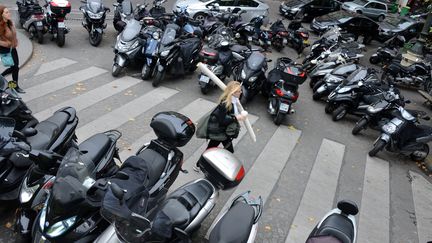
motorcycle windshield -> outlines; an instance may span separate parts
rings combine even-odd
[[[358,69],[349,75],[347,79],[349,83],[357,82],[358,81],[365,78],[367,75],[367,69],[361,68],[359,69]]]
[[[339,66],[338,67],[334,69],[332,73],[335,75],[343,75],[345,74],[354,72],[356,70],[357,66],[356,64],[347,64]]]
[[[262,68],[265,62],[265,56],[259,52],[253,52],[249,57],[247,60],[247,64],[248,68],[254,71],[256,71]]]
[[[87,6],[88,10],[89,10],[94,13],[98,13],[102,11],[103,7],[102,0],[87,0]]]
[[[148,40],[147,38],[145,53],[146,56],[152,56],[154,52],[155,54],[156,52],[156,51],[158,44],[158,40],[152,39],[154,38],[149,38]]]
[[[11,118],[3,117],[1,117],[0,120],[0,149],[2,149],[10,140],[10,139],[15,127],[15,120]]]
[[[122,11],[125,15],[129,15],[132,14],[133,11],[132,4],[129,0],[124,0],[121,5],[122,7]]]
[[[168,25],[166,29],[164,32],[161,42],[161,44],[166,46],[167,45],[174,41],[176,36],[176,29],[174,28],[170,28]]]
[[[128,42],[132,40],[137,37],[140,32],[141,28],[141,26],[140,22],[134,19],[132,19],[128,21],[126,26],[122,33],[122,37],[121,39],[126,42]]]

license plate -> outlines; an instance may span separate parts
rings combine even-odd
[[[63,22],[58,22],[58,28],[65,28],[65,23]]]
[[[201,75],[199,79],[199,81],[206,83],[208,83],[210,79],[208,79],[210,78],[204,75]]]
[[[39,26],[43,26],[43,23],[41,22],[36,22],[36,26],[41,27]]]
[[[280,110],[281,111],[288,112],[289,108],[289,105],[284,103],[281,103],[279,108]]]
[[[284,38],[283,41],[283,45],[287,45],[288,42],[287,39]]]

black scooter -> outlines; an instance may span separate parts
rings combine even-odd
[[[271,62],[272,60],[267,58],[260,52],[255,50],[251,50],[251,53],[247,59],[233,71],[234,80],[236,80],[242,83],[242,94],[240,98],[240,103],[245,104],[249,101],[262,90],[262,86],[266,80],[266,76],[265,73],[268,67],[267,62]]]
[[[1,98],[0,113],[0,117],[9,117],[15,119],[15,130],[21,131],[26,128],[33,127],[38,124],[38,120],[32,115],[32,112],[27,106],[19,95],[15,90],[16,85],[12,82],[8,82],[4,77],[0,75],[0,92]]]
[[[75,132],[78,122],[75,109],[68,107],[56,111],[52,116],[36,125],[35,128],[29,128],[25,129],[21,132],[14,130],[14,136],[26,143],[34,150],[51,151],[63,155],[69,147],[74,146],[76,139]],[[19,151],[0,158],[0,200],[13,200],[18,198],[20,186],[27,172],[33,164],[34,162],[29,156],[27,151]]]
[[[399,153],[403,155],[408,156],[414,161],[423,161],[429,155],[429,149],[428,142],[432,141],[432,127],[418,124],[416,118],[403,108],[399,106],[400,115],[394,118],[384,125],[382,127],[382,132],[381,134],[374,143],[373,147],[369,152],[369,156],[374,156],[379,152],[385,148],[388,152]]]
[[[293,113],[292,104],[296,102],[299,96],[298,90],[298,86],[304,83],[307,78],[305,71],[300,67],[302,66],[297,64],[288,58],[278,58],[274,69],[269,72],[267,82],[264,83],[264,91],[269,96],[268,105],[268,111],[274,118],[273,120],[276,125],[280,125],[287,114]]]
[[[40,151],[33,150],[29,154],[35,163],[28,172],[21,186],[19,199],[20,205],[16,212],[16,221],[15,229],[22,237],[26,238],[30,237],[31,232],[31,228],[39,210],[42,208],[48,194],[48,190],[52,187],[63,156],[49,151]],[[82,153],[84,158],[93,162],[96,167],[96,179],[106,175],[113,174],[117,167],[113,159],[115,158],[120,160],[116,146],[116,142],[121,135],[119,131],[109,131],[94,135],[78,145],[78,150]],[[77,147],[72,147],[67,151],[73,151]]]
[[[109,224],[101,218],[99,211],[110,184],[115,183],[121,185],[129,191],[125,197],[135,203],[142,188],[148,185],[149,191],[149,205],[159,205],[164,198],[169,188],[173,183],[180,172],[184,154],[177,148],[186,145],[195,132],[194,124],[190,119],[176,112],[160,112],[153,117],[150,125],[156,134],[157,138],[140,148],[135,156],[131,156],[121,165],[120,170],[113,175],[106,175],[100,179],[96,179],[93,162],[80,165],[77,161],[81,156],[71,156],[70,162],[64,161],[83,173],[74,173],[75,169],[64,170],[66,166],[60,166],[51,192],[43,208],[38,215],[33,228],[33,236],[34,242],[38,242],[42,239],[47,239],[51,241],[61,241],[74,242],[78,240],[87,242],[96,239]],[[64,194],[65,190],[75,192],[74,194]],[[138,202],[137,207],[142,206]],[[108,233],[112,226],[107,229]],[[148,177],[146,172],[150,173]]]
[[[84,28],[88,31],[89,35],[89,41],[92,46],[97,46],[102,42],[103,31],[107,26],[105,22],[106,12],[111,10],[108,8],[103,6],[102,0],[82,0],[81,2],[87,4],[79,8],[83,13],[83,19],[82,24]]]
[[[400,60],[402,58],[398,58],[399,47],[400,48],[406,43],[404,36],[397,35],[395,36],[386,42],[388,43],[383,47],[378,47],[376,51],[376,53],[372,54],[372,55],[369,60],[371,64],[381,64],[388,65],[396,58]]]
[[[39,44],[42,44],[44,39],[43,35],[47,30],[45,27],[45,22],[46,22],[43,9],[36,0],[19,0],[15,3],[17,3],[19,16],[22,27],[30,33],[30,39],[35,39],[36,38]]]

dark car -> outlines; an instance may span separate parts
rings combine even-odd
[[[377,39],[379,26],[376,22],[363,15],[342,10],[319,17],[315,18],[310,25],[311,29],[319,33],[326,31],[329,27],[334,26],[339,26],[341,29],[354,34],[357,38],[360,36],[364,36],[364,43],[370,43],[373,39]]]
[[[421,31],[425,21],[413,19],[408,17],[392,16],[388,16],[384,21],[380,23],[379,32],[377,39],[379,42],[384,42],[396,35],[404,36],[405,40],[408,41],[413,38],[417,36]]]
[[[296,18],[301,19],[305,21],[309,21],[318,16],[324,15],[338,10],[340,9],[340,2],[333,0],[287,0],[289,1],[282,2],[279,8],[280,14],[290,19]]]

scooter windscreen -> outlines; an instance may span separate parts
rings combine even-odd
[[[12,134],[14,130],[15,126],[15,120],[11,118],[1,117],[0,120],[0,155],[5,155],[10,153],[3,150],[10,146],[8,146],[8,143],[10,143]]]
[[[163,36],[161,40],[161,44],[165,46],[169,44],[175,40],[177,31],[179,28],[179,26],[175,24],[168,24],[166,27],[165,32],[164,30]]]
[[[256,71],[260,70],[263,66],[265,62],[265,56],[259,52],[252,52],[252,53],[247,60],[247,67],[250,69],[254,71]]]
[[[365,78],[366,78],[367,74],[368,74],[367,69],[363,68],[359,68],[348,76],[347,79],[348,83],[352,84],[353,83],[361,80]]]
[[[121,36],[121,40],[127,42],[131,41],[132,40],[137,37],[141,30],[141,23],[138,21],[134,19],[130,19],[129,21],[128,19],[125,29],[122,31]]]
[[[93,13],[98,13],[103,11],[103,5],[102,0],[87,0],[87,5],[86,5],[88,10],[89,10]]]

